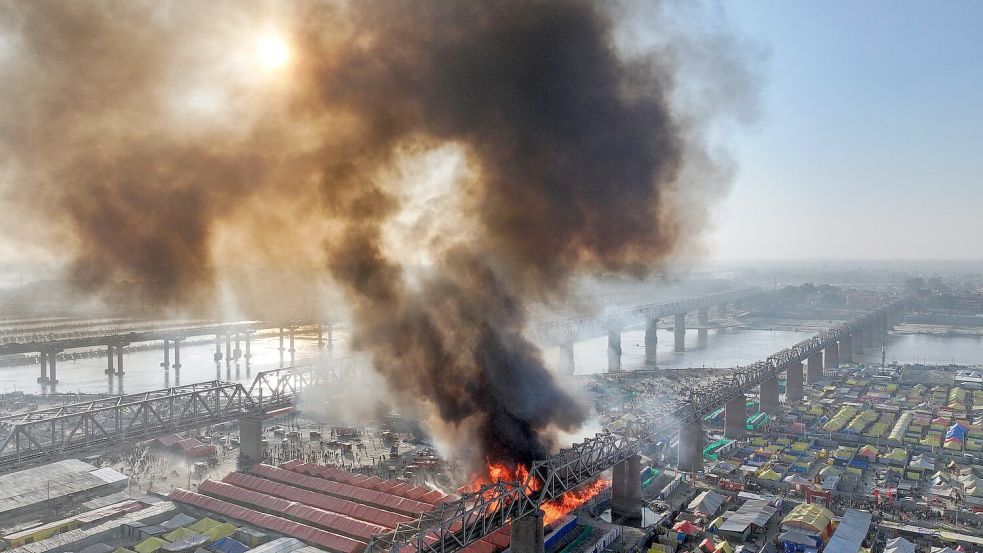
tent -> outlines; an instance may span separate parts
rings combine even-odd
[[[867,535],[872,521],[872,513],[853,509],[846,509],[843,517],[829,541],[826,547],[827,551],[836,552],[859,551],[863,541]]]
[[[700,542],[699,547],[702,551],[709,553],[713,552],[716,547],[714,543],[709,537]]]
[[[947,547],[934,547],[931,549],[931,553],[958,553],[957,551],[951,548],[946,546]]]
[[[697,514],[701,514],[707,517],[715,515],[719,510],[725,499],[724,496],[712,490],[706,490],[697,496],[688,506],[689,510]]]
[[[209,537],[209,541],[217,541],[222,538],[233,535],[238,529],[235,525],[228,523],[224,523],[211,527],[203,533]]]
[[[133,547],[137,553],[153,553],[162,548],[163,546],[168,544],[168,542],[162,539],[154,537],[150,537]]]
[[[817,539],[807,534],[803,531],[797,528],[793,528],[778,535],[778,538],[781,542],[788,543],[795,545],[801,545],[809,547],[817,547]]]
[[[693,536],[699,534],[701,531],[701,529],[689,521],[680,521],[673,526],[674,531],[686,534],[688,536]]]
[[[782,521],[783,526],[790,528],[798,528],[807,533],[822,536],[824,540],[828,535],[831,525],[834,516],[832,512],[817,504],[798,504]]]
[[[207,548],[214,553],[244,553],[248,548],[247,546],[236,540],[230,537],[224,537]]]
[[[168,533],[163,535],[162,538],[168,541],[173,542],[185,538],[197,535],[200,533],[196,532],[187,528],[180,527]]]
[[[723,541],[717,545],[715,549],[715,553],[733,553],[734,549],[732,545],[727,541]]]
[[[193,523],[195,519],[183,513],[178,513],[177,515],[159,525],[169,530],[173,530]]]
[[[164,545],[161,549],[161,551],[172,553],[178,553],[192,551],[208,543],[208,538],[203,534],[194,534],[190,536],[184,537],[169,544]]]
[[[915,553],[915,544],[901,537],[899,537],[887,542],[884,553]]]

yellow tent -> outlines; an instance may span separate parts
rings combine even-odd
[[[162,548],[163,546],[168,544],[168,542],[162,539],[155,537],[150,537],[133,547],[137,553],[153,553]]]
[[[172,542],[176,541],[180,539],[196,535],[199,533],[184,527],[180,527],[162,536],[166,541]]]
[[[227,523],[219,524],[205,531],[204,534],[208,536],[211,541],[216,541],[224,537],[233,535],[238,530],[237,526]]]
[[[782,523],[791,527],[796,527],[825,537],[825,533],[829,528],[834,516],[832,512],[817,504],[798,504],[782,521]]]
[[[716,546],[715,552],[720,553],[733,553],[734,547],[727,542],[728,541],[723,541]]]
[[[194,524],[188,527],[189,529],[199,533],[203,533],[215,526],[222,524],[217,521],[207,517],[205,517]]]

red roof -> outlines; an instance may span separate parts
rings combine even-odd
[[[369,505],[413,517],[433,509],[432,505],[373,490],[361,488],[351,485],[309,476],[269,465],[261,464],[252,467],[251,473],[270,479],[360,503]]]
[[[303,474],[319,477],[333,481],[382,492],[433,505],[441,502],[446,496],[441,492],[420,486],[415,486],[407,483],[354,473],[333,466],[310,463],[294,460],[281,465],[282,468]]]
[[[388,528],[393,529],[399,523],[412,521],[411,517],[370,506],[300,488],[238,472],[233,472],[226,476],[223,481],[236,486],[308,505]]]
[[[176,434],[172,434],[168,435],[162,436],[156,439],[157,442],[166,447],[170,447],[179,442],[183,439],[180,435]]]
[[[255,506],[261,511],[293,520],[361,541],[366,543],[375,535],[385,532],[387,528],[307,505],[271,496],[263,493],[242,488],[223,482],[205,480],[199,484],[198,489],[201,493],[247,506]]]
[[[281,534],[292,537],[335,553],[361,553],[366,546],[355,540],[272,515],[262,513],[214,498],[181,489],[175,489],[167,496],[170,500],[190,505]]]

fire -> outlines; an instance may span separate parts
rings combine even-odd
[[[521,465],[510,467],[504,464],[489,462],[485,468],[485,474],[476,474],[472,476],[471,483],[461,487],[458,491],[465,492],[478,492],[482,485],[491,484],[499,481],[508,482],[518,482],[526,486],[526,495],[539,490],[543,484],[535,478],[529,479],[529,470]],[[560,497],[551,501],[543,503],[541,507],[544,513],[544,525],[552,524],[599,494],[611,484],[609,480],[599,479],[582,487],[566,492]]]

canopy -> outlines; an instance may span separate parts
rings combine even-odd
[[[133,547],[137,553],[153,553],[169,543],[162,539],[155,537],[150,537]]]
[[[246,545],[230,537],[224,537],[207,548],[216,553],[244,553],[248,548]]]
[[[689,536],[697,535],[701,531],[700,528],[689,521],[682,521],[677,523],[673,526],[673,530],[677,532],[682,532]]]
[[[902,537],[899,537],[887,542],[884,553],[915,553],[915,544]]]
[[[791,527],[797,527],[809,532],[822,535],[829,526],[833,518],[833,513],[819,505],[813,504],[798,504],[782,521],[782,523]]]
[[[826,547],[827,551],[836,552],[859,551],[864,539],[868,533],[872,519],[872,513],[848,508]]]
[[[712,490],[706,490],[699,495],[688,505],[689,509],[695,513],[700,513],[709,517],[716,514],[724,501],[724,496]]]
[[[734,549],[732,545],[728,541],[724,541],[719,543],[715,549],[715,552],[719,553],[723,552],[724,553],[733,553]]]
[[[700,542],[699,547],[702,551],[711,552],[715,550],[715,544],[709,537]]]
[[[816,547],[816,539],[797,528],[793,528],[778,535],[778,539],[783,542],[784,542],[811,547]]]

